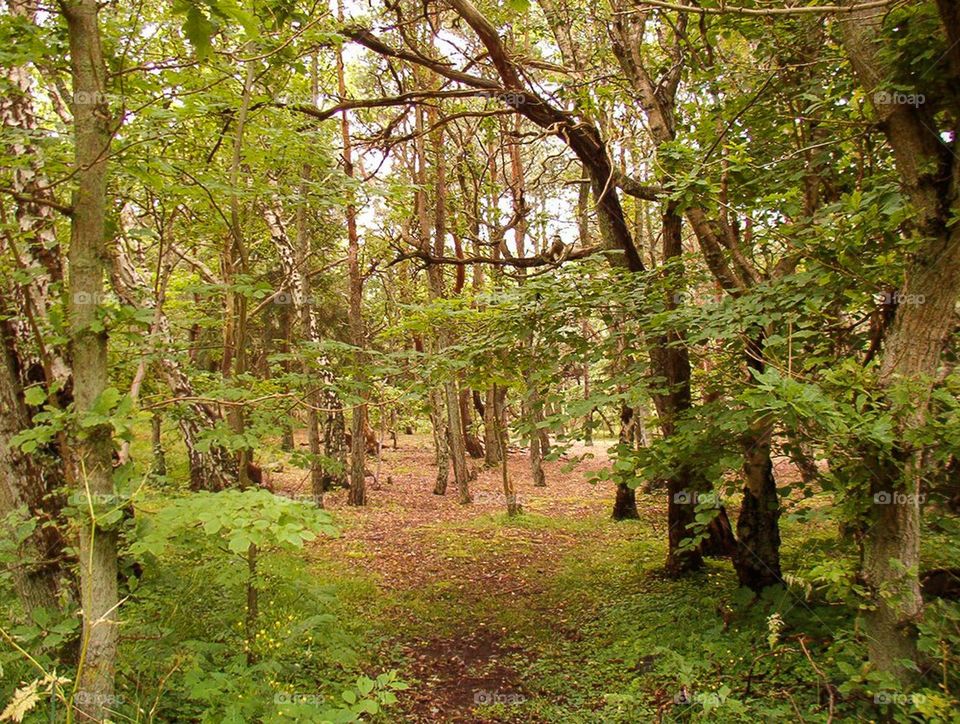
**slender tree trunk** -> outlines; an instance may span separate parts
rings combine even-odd
[[[529,428],[529,460],[533,485],[537,487],[547,486],[543,467],[543,457],[549,449],[549,440],[546,441],[546,448],[538,424],[542,419],[542,404],[531,369],[524,369],[523,376],[526,398],[523,408]],[[510,166],[510,183],[513,211],[517,219],[514,231],[517,256],[524,257],[527,230],[524,168],[518,142],[515,140],[508,145]],[[537,358],[535,330],[531,330],[527,342],[530,360]],[[513,132],[519,137],[520,119],[515,116]],[[519,283],[523,283],[522,270]]]
[[[743,490],[743,500],[737,523],[738,551],[735,564],[741,585],[760,592],[765,587],[782,583],[779,555],[780,538],[779,529],[780,508],[771,456],[772,421],[767,419],[755,422],[743,440],[745,484]],[[747,368],[760,373],[764,370],[763,351],[764,338],[762,334],[747,346]]]
[[[10,306],[8,324],[17,363],[15,368],[23,386],[44,381],[48,387],[56,383],[61,388],[59,405],[65,407],[69,404],[70,374],[66,350],[49,344],[48,340],[60,334],[51,324],[51,311],[59,302],[54,285],[63,282],[62,258],[55,231],[52,186],[44,173],[43,160],[34,144],[27,140],[39,132],[41,126],[33,104],[37,94],[31,68],[24,65],[3,65],[0,74],[9,88],[0,99],[0,121],[14,139],[4,151],[20,160],[11,171],[12,190],[18,194],[14,207],[16,234],[6,229],[0,247],[4,257],[21,273],[21,280],[10,279],[8,290]],[[7,9],[10,16],[34,23],[37,9],[34,0],[7,0]]]
[[[458,492],[459,503],[466,504],[471,502],[469,487],[469,470],[466,459],[466,445],[464,435],[464,426],[461,414],[458,386],[455,378],[445,381],[443,386],[447,411],[447,429],[450,459]],[[446,203],[447,195],[444,132],[442,127],[433,133],[433,148],[435,160],[436,194],[434,209],[434,238],[433,253],[440,255],[444,255],[447,232],[446,213]],[[439,298],[444,296],[441,267],[434,265],[429,271],[429,280],[433,297]],[[449,334],[443,330],[438,341],[443,348],[449,345]],[[431,109],[427,115],[432,127],[434,120]]]
[[[335,381],[331,365],[325,355],[317,360],[323,389],[310,391],[307,396],[308,406],[307,423],[308,443],[311,459],[311,486],[315,502],[322,508],[324,493],[345,481],[345,427],[341,400],[333,385]],[[313,167],[306,163],[302,166],[300,187],[301,201],[297,207],[297,225],[294,264],[290,271],[295,274],[299,270],[299,284],[294,284],[299,291],[301,330],[305,339],[314,344],[321,341],[314,312],[315,305],[308,266],[311,248],[308,220],[307,190]],[[318,56],[314,54],[311,59],[311,98],[313,106],[317,106],[319,98]],[[321,450],[320,417],[319,407],[323,407],[324,431]],[[305,358],[304,372],[309,376],[315,372]],[[321,453],[327,458],[327,465],[321,459]]]
[[[111,120],[106,100],[106,66],[102,53],[96,0],[78,0],[60,4],[67,22],[73,89],[76,176],[69,256],[69,323],[76,413],[79,419],[94,409],[108,382],[107,333],[97,326],[107,254],[105,232],[107,161],[111,135]],[[117,643],[117,535],[115,529],[100,528],[94,520],[81,519],[78,527],[83,631],[76,702],[82,702],[83,714],[98,721],[106,716],[106,703],[112,700]],[[114,499],[111,426],[102,424],[86,428],[83,435],[72,441],[76,483],[91,502]]]
[[[536,426],[538,418],[542,416],[539,412],[541,403],[534,384],[528,375],[526,382],[528,397],[526,407],[529,421],[531,425],[529,445],[529,458],[533,487],[546,487],[546,482],[543,461],[544,452],[542,443],[542,439]]]
[[[508,468],[508,460],[506,455],[502,455],[500,460],[501,472],[502,486],[505,498],[508,516],[512,517],[522,513],[522,508],[518,500]],[[498,442],[501,449],[506,450],[507,444],[505,430],[501,424],[498,416],[494,415],[492,421],[494,428],[494,433],[497,437]],[[497,388],[494,384],[492,392],[495,398],[497,394]]]
[[[238,292],[234,287],[238,276],[246,273],[248,269],[246,249],[240,217],[240,198],[238,192],[244,136],[255,74],[254,60],[245,63],[243,91],[237,116],[236,129],[230,171],[230,197],[228,237],[225,242],[221,260],[226,296],[226,311],[224,325],[224,342],[221,373],[226,383],[243,376],[247,369],[247,298],[245,292]],[[249,486],[249,470],[252,459],[252,450],[245,446],[236,453],[237,482],[241,489]],[[243,435],[246,427],[246,413],[243,405],[231,405],[226,412],[226,419],[233,433],[238,436]]]
[[[431,420],[434,437],[437,472],[434,494],[439,495],[445,495],[448,483],[450,466],[448,425],[445,413],[445,395],[443,391],[435,389],[430,392],[429,399]]]
[[[472,458],[482,458],[484,455],[484,449],[482,444],[473,431],[473,419],[471,407],[471,398],[472,394],[470,389],[463,387],[461,382],[461,387],[459,393],[459,400],[461,419],[463,431],[463,436],[467,453]]]
[[[621,482],[617,484],[616,496],[612,516],[614,520],[638,519],[639,515],[636,505],[636,497],[635,488]],[[620,415],[621,425],[619,441],[622,446],[629,446],[632,450],[634,447],[636,418],[633,409],[629,406],[623,403]]]
[[[356,209],[352,190],[349,190],[346,208],[348,243],[349,305],[348,316],[351,340],[356,350],[354,360],[358,378],[363,377],[365,336],[362,312],[363,281],[360,270],[359,243],[356,220]],[[351,420],[351,434],[349,476],[350,486],[348,501],[350,505],[361,506],[367,503],[365,476],[366,472],[365,464],[366,450],[367,410],[366,400],[362,399],[353,409]],[[341,115],[341,134],[345,175],[351,180],[354,175],[351,140],[348,114],[345,110]],[[337,51],[337,73],[339,94],[341,98],[347,98],[342,53]],[[342,21],[342,6],[337,10]]]
[[[584,173],[579,188],[577,210],[578,238],[581,248],[586,248],[590,245],[589,224],[589,208],[590,186],[588,174]],[[591,408],[585,416],[583,426],[584,444],[589,447],[593,447],[593,409]],[[589,400],[591,395],[590,384],[590,365],[588,360],[582,367],[583,394],[584,400]],[[588,338],[591,332],[589,320],[585,316],[581,322],[581,329],[585,340]]]
[[[151,471],[154,476],[163,477],[167,475],[167,468],[165,454],[162,439],[162,417],[157,413],[151,414],[151,441],[153,458]]]
[[[452,466],[460,502],[465,504],[471,501],[469,490],[469,474],[456,380],[446,380],[430,394],[431,417],[437,454],[438,476],[434,494],[445,495],[449,467]],[[415,205],[418,229],[418,246],[429,254],[444,254],[446,238],[446,189],[443,132],[442,128],[432,133],[434,154],[436,162],[436,195],[432,220],[427,210],[427,155],[423,140],[425,129],[434,124],[433,111],[425,112],[421,107],[416,114],[417,139],[415,143],[416,163],[414,174],[420,186],[415,194]],[[444,297],[442,270],[438,265],[431,265],[427,271],[428,291],[432,300]],[[442,329],[434,342],[436,352],[448,345],[448,334]],[[431,228],[434,241],[431,245]]]
[[[461,504],[468,504],[472,500],[469,489],[469,471],[466,460],[466,453],[460,417],[459,396],[455,380],[448,380],[444,385],[448,418],[447,422],[450,456],[454,473],[454,479],[457,485],[458,499]]]
[[[486,391],[486,402],[484,406],[484,450],[485,464],[488,468],[497,466],[504,455],[504,448],[502,444],[505,434],[498,434],[497,430],[503,426],[499,412],[503,404],[499,401],[496,387]]]
[[[283,356],[281,364],[284,375],[288,377],[292,370],[292,364],[290,360],[290,354],[293,344],[294,309],[291,304],[283,304],[280,309],[281,343],[280,349]],[[289,453],[295,450],[294,431],[294,423],[298,421],[295,414],[286,415],[283,422],[281,440],[281,449],[285,452]],[[264,343],[264,364],[265,370],[264,379],[269,379],[270,363],[267,361],[270,349],[268,345]]]
[[[536,431],[539,438],[541,455],[543,457],[550,456],[552,449],[552,443],[550,439],[550,434],[547,428],[542,424],[546,422],[545,406],[538,390],[537,392],[537,401],[534,407],[537,426]]]
[[[593,447],[594,413],[593,408],[590,408],[584,418],[583,427],[584,443],[588,447]],[[589,401],[591,396],[590,364],[587,362],[582,365],[583,396],[584,400]],[[586,338],[589,333],[589,325],[586,319],[584,319],[582,325],[584,337]]]

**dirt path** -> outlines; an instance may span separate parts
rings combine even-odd
[[[405,600],[424,599],[432,605],[411,607],[399,604],[394,612],[399,632],[391,643],[406,659],[401,676],[415,685],[403,704],[405,721],[498,722],[496,703],[508,705],[524,698],[524,684],[516,669],[526,652],[511,641],[516,633],[501,625],[504,609],[533,625],[545,614],[535,600],[560,562],[578,540],[561,526],[503,526],[492,523],[489,517],[505,512],[499,470],[483,470],[476,460],[479,476],[471,485],[474,504],[458,505],[452,484],[446,497],[431,494],[436,474],[426,436],[401,436],[398,449],[384,450],[380,484],[369,483],[369,506],[359,510],[346,506],[346,491],[331,492],[324,501],[327,508],[336,511],[344,531],[340,539],[327,545],[327,555],[366,574],[374,574],[382,590]],[[511,455],[508,466],[524,512],[532,516],[582,520],[607,515],[613,500],[607,486],[589,484],[585,474],[606,464],[606,446],[602,442],[591,448],[574,447],[566,459],[545,464],[548,487],[534,489],[526,455],[518,452]],[[274,474],[274,487],[289,494],[302,494],[305,476],[298,471]],[[593,454],[566,471],[572,457],[586,453]],[[469,611],[469,620],[462,620],[461,611]]]

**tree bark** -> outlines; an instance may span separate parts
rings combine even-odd
[[[18,270],[28,272],[26,281],[5,280],[0,292],[0,306],[6,319],[0,325],[0,508],[0,518],[21,507],[40,524],[21,550],[24,562],[13,569],[14,588],[28,610],[35,607],[58,608],[60,594],[68,595],[70,586],[61,587],[68,557],[65,550],[67,543],[61,529],[49,524],[59,520],[63,499],[59,491],[68,481],[69,471],[65,466],[66,448],[63,434],[48,450],[39,450],[29,455],[10,445],[10,438],[31,426],[30,413],[23,397],[25,385],[43,384],[48,392],[56,392],[50,402],[65,408],[72,400],[72,382],[65,348],[48,345],[50,313],[60,303],[50,288],[63,280],[62,260],[54,228],[54,210],[47,202],[54,201],[37,151],[26,139],[40,127],[33,103],[36,90],[29,67],[4,64],[0,72],[10,91],[0,96],[0,122],[15,139],[5,151],[27,165],[12,168],[11,189],[18,194],[15,205],[16,235],[7,229],[0,238],[0,251]],[[6,4],[10,16],[34,22],[37,8],[33,1],[9,0]]]
[[[98,327],[107,254],[105,232],[107,162],[112,130],[106,95],[106,67],[101,46],[97,0],[62,1],[61,8],[67,22],[73,90],[76,177],[69,256],[69,326],[76,415],[80,419],[94,409],[108,382],[107,333]],[[82,521],[78,529],[83,630],[75,708],[98,722],[106,716],[106,704],[112,700],[117,643],[117,609],[119,605],[117,585],[117,530],[100,528],[95,519]],[[110,425],[101,424],[84,429],[72,442],[75,478],[84,495],[94,502],[113,499],[112,453],[113,447]]]
[[[779,554],[780,539],[779,526],[780,508],[771,455],[772,420],[760,419],[752,423],[742,442],[744,453],[744,477],[743,500],[737,522],[737,553],[735,564],[740,584],[758,592],[771,585],[782,584]],[[761,332],[747,347],[747,371],[761,373],[764,369],[763,351],[764,336]],[[752,375],[746,382],[752,383]]]
[[[927,104],[876,103],[876,93],[890,75],[880,56],[880,17],[861,9],[846,13],[841,21],[843,42],[857,78],[873,105],[894,157],[902,191],[911,202],[913,214],[906,227],[916,246],[905,271],[901,297],[924,300],[919,304],[900,304],[884,339],[879,381],[884,389],[906,381],[923,385],[925,394],[916,398],[916,408],[911,418],[900,422],[894,448],[896,463],[873,459],[871,524],[864,539],[862,575],[871,606],[865,616],[870,666],[908,686],[916,673],[902,662],[917,661],[917,626],[923,611],[919,580],[920,538],[919,493],[923,477],[921,451],[911,449],[905,439],[911,429],[925,424],[930,392],[939,367],[942,349],[954,323],[956,302],[960,294],[960,225],[950,222],[960,216],[960,162],[943,140],[932,111]],[[960,83],[956,11],[946,2],[938,4],[948,45],[950,83]]]
[[[254,61],[246,61],[244,69],[244,84],[237,115],[236,128],[229,177],[230,181],[229,228],[221,256],[222,274],[226,291],[221,374],[226,384],[244,375],[247,370],[247,297],[245,292],[238,292],[234,287],[237,277],[247,274],[248,266],[246,247],[241,228],[239,186],[243,143],[255,75]],[[252,459],[252,449],[245,445],[236,452],[237,485],[241,488],[249,487],[249,470]],[[236,436],[243,436],[246,426],[246,413],[244,405],[229,406],[225,415],[229,427]]]
[[[445,412],[445,389],[432,389],[429,395],[429,412],[431,420],[434,440],[437,475],[433,492],[437,495],[445,495],[449,478],[450,462],[448,424]]]
[[[166,458],[161,435],[162,429],[162,417],[157,413],[151,414],[151,443],[153,458],[151,472],[154,476],[161,477],[166,477],[167,471]]]
[[[469,489],[469,471],[466,460],[466,453],[460,417],[459,396],[455,380],[448,380],[444,385],[447,412],[448,416],[447,423],[450,457],[454,473],[454,479],[457,485],[458,499],[461,504],[469,504],[472,500]]]
[[[359,382],[363,382],[365,336],[362,312],[363,282],[359,264],[359,239],[356,220],[357,213],[352,189],[349,189],[346,209],[348,248],[349,303],[348,316],[351,340],[355,348],[354,362]],[[355,506],[365,505],[367,501],[365,478],[366,474],[365,461],[366,453],[367,409],[365,393],[361,391],[361,401],[354,405],[351,420],[351,430],[348,503]],[[352,181],[354,174],[351,139],[348,114],[345,110],[341,115],[341,135],[343,150],[342,155],[345,174]],[[346,98],[346,90],[342,52],[337,52],[337,75],[340,98]],[[342,22],[342,7],[337,8]]]
[[[486,403],[484,407],[485,466],[494,467],[499,464],[504,455],[505,448],[502,443],[507,433],[498,434],[497,430],[503,427],[502,414],[503,403],[501,394],[495,387],[486,391]]]
[[[676,575],[701,568],[703,555],[726,555],[736,547],[723,505],[710,525],[710,537],[695,548],[682,547],[682,542],[692,535],[696,517],[696,505],[701,496],[713,494],[711,483],[692,466],[685,466],[667,480],[668,506],[668,535],[669,547],[666,568],[669,573]],[[665,392],[653,395],[663,436],[667,437],[676,433],[676,419],[691,408],[691,370],[688,353],[681,332],[674,331],[653,343],[650,349],[653,370],[664,377]],[[682,219],[668,203],[662,217],[663,256],[664,262],[675,261],[682,255]],[[677,306],[673,295],[668,295],[667,308]]]
[[[617,484],[616,497],[612,514],[613,520],[638,519],[639,515],[636,504],[636,497],[635,488],[621,481]],[[621,445],[625,445],[633,449],[635,437],[634,433],[635,419],[634,410],[629,406],[623,403],[620,415],[621,425],[619,441]]]
[[[463,433],[467,454],[472,458],[478,459],[484,457],[484,449],[483,445],[473,431],[473,418],[471,408],[471,390],[461,386],[459,394],[459,400]]]
[[[512,517],[522,513],[522,508],[518,500],[512,480],[509,474],[508,463],[508,459],[506,455],[502,455],[500,459],[502,486],[505,498],[508,516]],[[497,437],[498,445],[505,451],[507,447],[506,433],[498,416],[494,415],[492,419],[493,428],[494,433]],[[497,393],[497,386],[493,385],[492,396],[496,399]]]
[[[50,502],[46,497],[53,494],[44,475],[44,469],[33,457],[22,452],[10,439],[30,426],[30,421],[16,373],[12,354],[6,339],[0,339],[0,352],[3,358],[0,364],[0,519],[20,510],[39,523],[34,532],[21,546],[21,563],[15,565],[12,571],[15,590],[27,611],[42,607],[52,611],[59,609],[60,576],[62,572],[57,562],[63,554],[65,542],[58,528],[44,526],[52,520],[49,512]]]
[[[335,379],[331,365],[326,355],[320,354],[315,360],[304,354],[303,371],[306,377],[318,376],[319,389],[313,385],[306,393],[307,412],[306,419],[308,446],[311,458],[310,466],[311,488],[314,501],[322,507],[323,494],[345,481],[345,430],[341,400],[334,387]],[[307,220],[306,201],[301,201],[296,210],[295,231],[292,239],[279,200],[273,200],[264,210],[264,216],[274,246],[278,254],[294,314],[297,319],[302,337],[309,345],[316,346],[321,340],[315,315],[308,264],[310,255],[310,238]],[[301,195],[307,194],[307,181],[313,171],[307,163],[301,168]],[[324,433],[321,437],[320,422],[321,411],[317,408],[323,408]]]

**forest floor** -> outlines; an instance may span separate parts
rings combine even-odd
[[[588,477],[607,463],[605,440],[589,448],[577,444],[561,460],[545,463],[547,487],[533,488],[526,453],[512,452],[508,466],[524,513],[511,519],[506,516],[499,469],[484,469],[477,460],[478,478],[471,485],[474,503],[460,506],[452,481],[446,496],[434,496],[435,468],[427,436],[400,436],[399,449],[384,449],[379,484],[370,483],[368,507],[348,508],[344,490],[329,495],[325,501],[343,532],[340,538],[315,543],[309,550],[312,569],[337,585],[342,605],[369,636],[368,661],[373,674],[393,667],[411,686],[400,698],[401,719],[412,722],[571,721],[636,721],[639,709],[659,717],[677,706],[673,683],[644,675],[659,657],[664,628],[695,651],[695,636],[684,642],[684,631],[727,626],[723,601],[736,586],[728,562],[710,562],[704,572],[681,582],[667,580],[659,573],[664,553],[666,502],[664,495],[638,495],[641,520],[616,523],[609,518],[613,500],[610,483],[591,484]],[[303,474],[275,473],[272,481],[279,492],[295,495],[304,491]]]

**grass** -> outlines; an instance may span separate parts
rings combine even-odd
[[[435,580],[404,590],[352,597],[346,608],[370,630],[389,631],[393,648],[367,651],[369,664],[407,665],[399,651],[400,644],[447,637],[452,641],[478,629],[497,631],[522,702],[478,707],[476,713],[492,721],[607,722],[654,720],[755,721],[759,715],[792,717],[801,709],[805,721],[826,721],[827,715],[818,695],[818,675],[791,636],[808,635],[820,669],[831,669],[831,636],[851,623],[847,614],[824,601],[807,601],[793,589],[761,601],[738,591],[732,567],[725,561],[709,561],[704,570],[676,581],[663,577],[661,569],[666,552],[662,534],[646,520],[615,523],[599,515],[580,518],[553,517],[532,513],[513,518],[500,514],[481,514],[466,521],[437,523],[421,528],[427,542],[450,558],[482,567],[496,565],[504,554],[522,554],[521,577],[538,585],[515,596],[481,595],[454,579]],[[812,553],[823,561],[832,553],[828,531],[787,524],[785,558],[791,566]],[[567,545],[559,558],[554,549],[538,551],[534,538],[540,534],[563,537]],[[768,644],[768,618],[776,612],[785,619],[782,639]],[[693,703],[675,699],[682,690],[691,694]],[[327,562],[325,573],[339,570]]]

